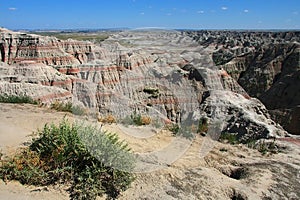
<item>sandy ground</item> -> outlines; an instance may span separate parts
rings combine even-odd
[[[136,173],[136,179],[128,190],[121,194],[119,198],[124,200],[131,199],[233,199],[237,198],[244,199],[260,199],[264,198],[281,199],[299,199],[300,171],[300,149],[299,144],[286,141],[277,141],[283,150],[277,154],[262,155],[256,150],[250,149],[242,145],[232,145],[211,141],[211,150],[204,154],[200,152],[203,143],[209,141],[207,137],[198,136],[190,142],[185,151],[175,159],[175,153],[181,146],[173,146],[170,151],[159,151],[159,149],[167,149],[174,138],[168,131],[161,131],[151,127],[125,127],[121,125],[105,125],[103,129],[118,133],[121,139],[127,141],[134,152],[144,154],[155,152],[154,157],[158,158],[159,170],[155,170],[150,173]],[[11,154],[26,141],[30,139],[29,135],[38,128],[42,128],[45,123],[60,122],[66,114],[70,120],[74,120],[73,115],[31,105],[0,104],[0,148],[4,154]],[[0,182],[0,199],[69,199],[68,195],[61,186],[41,187],[25,186],[13,181],[8,183]],[[243,177],[238,177],[234,172],[241,170]]]
[[[4,104],[0,103],[0,148],[5,155],[11,155],[16,151],[18,147],[22,146],[25,141],[30,141],[30,135],[35,131],[42,128],[46,123],[58,122],[63,119],[66,113],[58,112],[51,110],[47,108],[39,108],[41,107],[25,104]],[[53,199],[68,199],[68,196],[66,192],[57,188],[48,188],[28,186],[24,186],[17,182],[13,182],[5,183],[2,181],[0,181],[0,199],[22,200]]]

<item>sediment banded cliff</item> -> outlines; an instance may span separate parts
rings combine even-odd
[[[96,46],[91,43],[72,40],[71,39],[63,41],[58,39],[54,37],[42,37],[38,35],[22,33],[14,32],[5,29],[1,29],[1,40],[0,47],[1,53],[0,57],[1,61],[10,64],[16,63],[20,63],[26,61],[34,61],[38,63],[43,63],[47,65],[56,66],[60,66],[77,65],[92,60],[100,58],[105,57],[105,52],[101,48]]]
[[[221,32],[211,31],[188,32],[188,34],[196,40],[199,44],[214,47],[213,59],[215,63],[226,71],[231,77],[235,79],[238,83],[251,97],[255,97],[261,100],[269,111],[273,120],[281,124],[288,131],[295,134],[300,134],[300,116],[299,112],[300,100],[300,80],[299,76],[300,70],[300,31],[260,32],[254,32],[248,31],[244,32],[232,31],[225,31]]]
[[[238,80],[226,70],[220,68],[215,65],[212,54],[216,50],[210,46],[201,45],[192,37],[185,32],[169,31],[128,31],[116,33],[101,43],[101,47],[88,42],[82,42],[71,40],[61,41],[55,38],[13,32],[1,29],[1,90],[1,94],[28,95],[47,103],[51,103],[56,100],[65,101],[72,99],[73,103],[89,108],[94,112],[98,112],[103,116],[111,114],[120,119],[135,113],[149,114],[153,119],[162,119],[182,124],[197,124],[200,119],[204,117],[208,118],[213,125],[217,121],[222,121],[223,124],[220,131],[236,133],[241,140],[281,136],[287,134],[280,126],[270,119],[268,111],[258,99],[252,97],[238,84]]]

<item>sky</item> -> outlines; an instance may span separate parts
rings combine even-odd
[[[16,30],[17,29],[90,29],[113,28],[155,28],[178,29],[300,29],[300,0],[0,0],[0,27]]]

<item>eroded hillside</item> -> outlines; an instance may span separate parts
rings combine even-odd
[[[272,119],[281,124],[285,129],[294,134],[299,134],[300,126],[299,106],[300,102],[300,81],[299,77],[300,63],[300,32],[255,32],[247,31],[245,32],[231,31],[220,32],[216,31],[200,31],[187,33],[202,45],[211,46],[216,47],[213,56],[214,62],[228,72],[251,97],[255,97],[261,100],[270,112]]]
[[[225,41],[213,40],[209,37],[205,43],[199,43],[197,33],[158,30],[150,31],[123,31],[112,34],[109,38],[97,45],[90,42],[82,42],[69,39],[65,41],[54,38],[14,32],[1,29],[1,93],[7,95],[28,95],[46,104],[56,101],[71,101],[75,104],[89,108],[90,112],[97,113],[103,116],[112,115],[119,119],[125,118],[133,113],[141,113],[163,121],[168,120],[186,126],[196,124],[203,118],[209,119],[211,127],[220,131],[234,133],[244,142],[250,139],[282,136],[287,133],[270,118],[268,111],[261,102],[254,97],[247,87],[243,88],[236,77],[226,67],[220,68],[214,60],[216,52]]]

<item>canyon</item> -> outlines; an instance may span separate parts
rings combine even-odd
[[[120,120],[134,112],[144,114],[181,124],[196,124],[201,118],[205,117],[211,120],[211,124],[218,120],[224,122],[221,132],[237,133],[240,138],[257,138],[281,136],[287,134],[285,130],[293,134],[299,134],[299,69],[299,32],[276,33],[260,32],[262,33],[226,31],[222,32],[214,31],[173,31],[155,30],[123,31],[117,32],[104,41],[97,45],[86,41],[62,40],[52,37],[23,33],[14,32],[1,28],[1,41],[0,45],[1,53],[1,83],[1,94],[10,95],[27,95],[46,104],[56,101],[70,101],[103,116],[111,114]],[[277,123],[283,126],[284,130]]]
[[[141,129],[136,127],[128,127],[121,125],[105,125],[104,129],[116,131],[138,151],[154,151],[153,147],[158,148],[172,137],[167,133],[155,135],[157,142],[152,143],[148,140],[154,130],[162,131],[165,124],[176,124],[184,130],[190,131],[205,120],[208,126],[205,136],[193,133],[194,142],[188,145],[190,151],[175,162],[158,160],[155,166],[162,166],[168,168],[147,174],[140,174],[136,183],[119,198],[125,199],[207,199],[211,197],[217,199],[276,199],[280,198],[291,199],[299,197],[297,186],[299,182],[299,153],[300,107],[300,32],[294,31],[203,31],[145,30],[129,30],[110,32],[108,38],[98,43],[90,41],[63,40],[53,37],[27,33],[16,32],[0,28],[0,94],[6,96],[28,96],[39,102],[40,108],[33,108],[34,112],[45,113],[53,118],[46,108],[57,102],[69,102],[86,110],[86,115],[95,120],[111,116],[119,123],[136,114],[150,117],[155,127]],[[239,142],[246,144],[257,141],[276,141],[279,153],[265,157],[258,152],[241,145],[230,145],[217,142],[220,137],[227,134],[234,135]],[[141,150],[132,136],[137,136],[147,140]],[[199,154],[199,149],[206,141],[210,145],[200,151],[201,159],[195,159],[192,155]],[[10,121],[3,105],[3,120]],[[247,176],[242,178],[235,175],[239,170]],[[10,104],[7,109],[14,111]],[[24,110],[32,109],[25,106]],[[16,108],[19,113],[22,108]],[[178,146],[184,143],[183,139]]]

